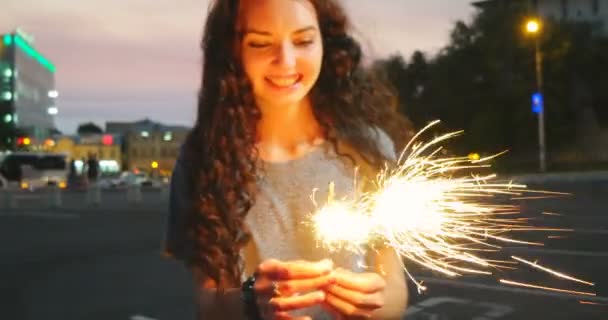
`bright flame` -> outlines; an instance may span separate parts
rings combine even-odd
[[[416,181],[409,181],[402,179],[395,178],[387,180],[382,193],[380,193],[373,199],[374,203],[374,210],[372,214],[377,226],[384,230],[399,230],[399,232],[423,232],[430,235],[437,235],[441,233],[441,227],[444,221],[443,216],[439,214],[437,206],[441,204],[438,202],[442,197],[445,187],[441,182],[424,180]],[[407,204],[407,209],[400,212],[398,217],[395,216],[395,208],[399,208],[403,204]]]
[[[320,209],[312,219],[317,229],[318,234],[323,235],[322,240],[325,245],[335,249],[347,246],[351,246],[351,250],[356,250],[368,242],[371,234],[369,217],[362,215],[354,214],[352,209],[345,203],[338,202],[334,202]]]
[[[497,156],[475,159],[464,157],[437,157],[442,148],[437,145],[462,133],[458,132],[449,133],[435,138],[424,144],[414,141],[424,132],[439,122],[435,121],[420,131],[406,147],[393,168],[387,167],[379,173],[374,182],[375,190],[358,196],[350,201],[334,201],[332,183],[327,203],[312,216],[317,238],[330,250],[345,249],[361,253],[376,240],[380,240],[402,257],[431,270],[437,271],[449,276],[458,276],[465,273],[490,274],[491,268],[512,269],[509,265],[517,262],[492,260],[479,256],[480,252],[495,252],[501,249],[499,243],[513,243],[542,246],[542,243],[522,241],[508,237],[507,233],[514,231],[573,231],[568,229],[537,228],[527,225],[528,219],[512,217],[520,213],[517,205],[497,204],[533,193],[543,195],[565,195],[561,193],[529,190],[524,185],[494,182],[496,175],[458,175],[459,172],[490,167],[484,163]],[[513,259],[564,279],[591,284],[516,257]],[[425,288],[413,278],[404,265],[404,269],[421,291]]]

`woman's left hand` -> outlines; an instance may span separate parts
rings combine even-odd
[[[333,273],[335,277],[335,284],[323,288],[326,293],[325,304],[326,309],[332,313],[339,319],[369,319],[374,311],[384,306],[385,301],[384,290],[386,286],[386,282],[383,277],[378,274],[373,272],[363,273],[354,273],[350,271],[342,269],[335,269]]]

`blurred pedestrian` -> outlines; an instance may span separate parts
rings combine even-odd
[[[95,184],[99,176],[99,164],[95,154],[91,153],[89,153],[88,158],[86,162],[86,176],[88,180],[89,184]]]

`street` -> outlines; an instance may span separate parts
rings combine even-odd
[[[0,283],[1,319],[39,319],[168,320],[193,319],[191,279],[181,264],[162,257],[160,247],[166,214],[166,194],[157,190],[143,191],[140,203],[129,203],[124,190],[103,191],[100,205],[86,205],[84,192],[65,192],[62,208],[49,208],[41,195],[36,193],[25,195],[14,209],[0,208],[0,239],[3,244],[0,250]],[[472,319],[480,320],[511,319],[605,319],[608,312],[608,218],[604,210],[608,202],[608,181],[533,184],[533,188],[573,193],[565,198],[521,201],[523,215],[535,218],[534,225],[576,229],[565,233],[533,233],[521,235],[523,239],[536,240],[542,238],[545,245],[541,247],[511,245],[503,249],[505,258],[512,254],[597,284],[593,287],[552,277],[531,268],[520,266],[515,271],[501,272],[489,277],[469,276],[450,278],[407,264],[417,281],[422,279],[429,290],[419,295],[410,281],[410,305],[406,320],[445,320]],[[542,284],[550,287],[598,293],[592,296],[509,286],[498,283],[497,278]]]

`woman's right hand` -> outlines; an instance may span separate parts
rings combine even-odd
[[[331,260],[322,260],[317,262],[299,261],[282,261],[270,259],[261,263],[256,269],[256,282],[254,288],[257,297],[258,309],[262,318],[266,320],[285,319],[310,319],[310,317],[296,318],[290,316],[288,312],[294,310],[305,308],[324,302],[325,298],[324,287],[335,283],[335,279],[332,274],[333,264]]]

